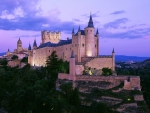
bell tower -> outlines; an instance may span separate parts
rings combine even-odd
[[[22,42],[19,37],[19,40],[17,42],[17,52],[23,51],[22,50]]]

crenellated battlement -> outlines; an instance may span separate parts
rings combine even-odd
[[[53,43],[58,43],[60,40],[61,34],[62,33],[58,31],[58,32],[53,31],[49,31],[43,30],[42,32],[41,30],[42,43],[50,42]]]

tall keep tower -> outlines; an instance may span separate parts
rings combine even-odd
[[[95,29],[93,23],[92,17],[90,14],[90,18],[88,24],[88,25],[85,29],[85,56],[88,57],[96,57],[98,53],[97,52],[98,47],[97,40],[94,33],[95,33]]]
[[[23,51],[22,50],[22,42],[19,37],[19,40],[17,42],[17,52]]]

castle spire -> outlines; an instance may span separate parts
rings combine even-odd
[[[114,48],[113,49],[112,53],[115,53]]]
[[[76,58],[74,56],[74,52],[72,51],[70,59],[71,58]]]
[[[37,47],[36,39],[35,38],[33,45],[33,47]]]
[[[74,32],[74,27],[72,30],[72,35]]]
[[[88,27],[94,27],[92,17],[91,12],[90,14],[90,18],[88,23]]]
[[[28,50],[31,50],[31,46],[29,42],[29,45]]]
[[[79,25],[78,32],[80,32],[80,27]]]
[[[97,30],[96,34],[99,34],[98,29]]]
[[[9,48],[8,47],[8,52],[10,52]]]

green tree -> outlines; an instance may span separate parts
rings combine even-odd
[[[102,71],[102,75],[112,75],[112,70],[108,68],[103,68]]]
[[[19,59],[18,58],[18,56],[16,55],[14,55],[10,58],[13,60]]]
[[[53,51],[52,53],[48,58],[46,62],[46,65],[49,72],[52,71],[58,71],[59,64],[58,61],[58,57],[56,53],[56,51]]]
[[[23,57],[21,60],[21,62],[28,63],[28,57]]]

